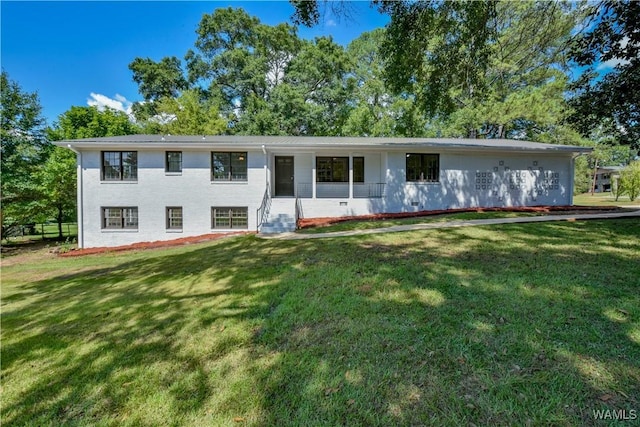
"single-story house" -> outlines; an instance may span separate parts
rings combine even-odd
[[[293,230],[298,218],[330,217],[475,207],[502,207],[548,205],[572,205],[574,158],[591,150],[583,147],[537,143],[517,140],[477,139],[255,136],[191,136],[132,135],[62,141],[55,144],[76,151],[78,168],[78,247],[116,246],[146,241],[167,240],[222,231],[248,230],[266,233]]]

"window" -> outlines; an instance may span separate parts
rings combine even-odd
[[[353,182],[358,183],[364,183],[365,179],[364,178],[364,157],[353,157]]]
[[[183,226],[183,222],[182,207],[166,207],[166,228],[172,230],[181,230]]]
[[[248,208],[244,207],[212,207],[212,229],[248,229]]]
[[[247,181],[247,152],[212,152],[212,180],[217,181]]]
[[[349,182],[349,157],[316,157],[316,168],[317,182]]]
[[[104,207],[102,210],[102,229],[138,229],[138,207]]]
[[[439,154],[416,154],[410,153],[406,155],[406,180],[414,182],[439,182]]]
[[[107,181],[137,181],[137,152],[135,151],[115,152],[105,151],[101,153],[102,155],[102,180]]]
[[[165,172],[172,173],[178,173],[182,172],[182,152],[178,151],[167,151],[166,153]]]

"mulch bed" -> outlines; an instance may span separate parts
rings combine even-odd
[[[68,252],[58,254],[62,257],[71,257],[95,254],[100,254],[108,252],[116,252],[167,247],[184,245],[209,241],[227,237],[248,234],[256,234],[252,232],[230,232],[228,233],[216,233],[182,238],[164,241],[142,242],[132,244],[113,247],[98,247],[82,249],[73,249]]]
[[[334,224],[349,221],[367,221],[421,217],[457,213],[462,213],[473,212],[477,213],[486,212],[525,212],[545,214],[550,213],[558,214],[614,212],[624,210],[624,208],[613,207],[609,206],[539,206],[536,207],[474,208],[451,209],[445,210],[433,210],[413,212],[387,213],[374,214],[357,216],[335,217],[304,218],[298,220],[298,229],[311,228],[328,226]]]
[[[548,206],[544,207],[522,207],[500,208],[473,208],[394,213],[386,213],[356,216],[340,217],[306,218],[298,219],[298,228],[305,228],[321,227],[347,221],[360,220],[358,221],[408,218],[430,216],[455,213],[474,212],[530,212],[543,214],[548,213],[584,213],[613,212],[623,210],[623,208],[598,206]],[[235,232],[231,233],[215,233],[163,241],[144,242],[114,247],[99,247],[83,249],[73,249],[68,252],[57,254],[62,257],[70,257],[134,250],[140,250],[178,246],[209,241],[231,236],[247,234],[254,234],[254,232]]]

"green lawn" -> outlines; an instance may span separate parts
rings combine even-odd
[[[296,232],[303,234],[316,234],[334,232],[357,230],[364,230],[389,227],[400,225],[420,224],[483,219],[506,218],[524,217],[544,215],[540,213],[526,212],[505,212],[498,211],[494,212],[475,212],[447,213],[439,215],[414,217],[393,219],[374,219],[364,220],[356,219],[339,222],[330,225],[300,229]]]
[[[620,196],[617,201],[616,201],[614,196],[609,192],[603,193],[585,193],[574,196],[574,205],[581,206],[640,206],[640,200],[630,201],[629,196]]]
[[[174,248],[60,259],[44,251],[2,258],[2,425],[170,425],[199,426],[442,425],[609,425],[595,420],[593,410],[612,409],[640,412],[640,222],[637,218],[602,221],[523,224],[424,231],[302,241],[262,240],[251,235]]]

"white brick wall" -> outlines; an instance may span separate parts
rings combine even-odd
[[[340,148],[290,153],[282,150],[265,154],[260,150],[248,151],[248,180],[244,182],[211,182],[211,148],[193,148],[183,151],[183,172],[179,174],[165,173],[165,151],[157,149],[138,150],[138,180],[134,182],[101,181],[101,155],[98,149],[82,152],[82,217],[83,247],[114,246],[147,241],[167,240],[216,232],[211,226],[211,207],[248,207],[248,231],[256,230],[256,212],[262,200],[267,183],[274,181],[266,175],[273,175],[274,155],[294,155],[296,183],[312,183],[315,156],[365,156],[365,183],[386,182],[385,197],[378,199],[301,199],[304,217],[345,216],[384,212],[398,212],[473,207],[543,205],[567,205],[571,203],[572,170],[570,153],[499,153],[483,154],[440,151],[440,183],[406,183],[406,152],[439,153],[432,150],[407,150],[355,152]],[[139,225],[137,230],[102,230],[101,211],[102,207],[138,207]],[[166,230],[166,209],[169,205],[183,208],[183,229],[178,231]]]

